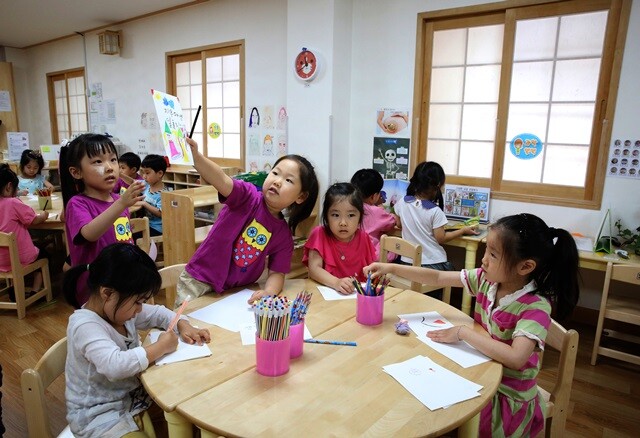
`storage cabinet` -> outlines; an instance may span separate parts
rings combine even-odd
[[[175,190],[204,186],[208,185],[206,181],[202,180],[199,174],[192,166],[182,165],[170,165],[165,173],[164,181],[165,185],[172,187]],[[223,169],[227,175],[232,176],[242,172],[242,170],[236,167],[223,167]]]

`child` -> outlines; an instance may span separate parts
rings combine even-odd
[[[467,226],[454,231],[445,232],[445,226],[448,222],[447,218],[443,211],[443,197],[441,191],[445,183],[445,174],[443,169],[437,162],[422,162],[417,166],[411,179],[405,197],[399,200],[394,207],[402,223],[402,238],[410,242],[419,243],[422,247],[422,266],[444,271],[454,271],[453,264],[448,261],[446,252],[441,245],[463,235],[474,235],[478,234],[475,230],[478,226]],[[405,264],[410,264],[412,260],[402,257],[399,262]]]
[[[144,179],[138,174],[141,166],[141,160],[139,156],[132,152],[126,152],[119,157],[118,160],[120,172],[120,177],[114,187],[112,192],[122,195],[134,180],[140,180]]]
[[[376,257],[379,258],[380,248],[380,237],[384,234],[392,230],[400,225],[399,216],[387,212],[384,208],[379,205],[383,202],[381,193],[384,183],[384,181],[380,173],[373,169],[362,169],[355,172],[350,181],[360,192],[363,199],[364,207],[364,217],[362,222],[362,226],[364,230],[371,238],[376,250]],[[388,261],[393,261],[397,256],[389,251],[388,256]]]
[[[117,243],[103,249],[93,263],[74,267],[65,274],[63,285],[65,296],[73,306],[78,306],[75,290],[80,274],[89,272],[88,285],[91,293],[87,302],[70,316],[67,331],[68,350],[65,369],[67,418],[71,431],[84,437],[121,436],[141,429],[141,416],[151,404],[151,400],[140,382],[138,375],[163,355],[175,351],[178,345],[178,333],[188,344],[210,342],[210,335],[207,329],[197,329],[190,325],[186,317],[181,317],[173,330],[159,335],[158,341],[143,348],[137,330],[158,327],[166,329],[177,315],[163,306],[146,304],[147,300],[156,295],[161,285],[161,278],[154,263],[145,252],[133,245]]]
[[[163,156],[150,154],[145,157],[140,165],[142,176],[147,185],[143,193],[144,199],[141,205],[146,210],[149,220],[150,236],[162,236],[162,217],[161,192],[167,190],[173,190],[170,188],[166,188],[163,182],[163,178],[167,168],[167,164]]]
[[[118,178],[119,172],[117,153],[114,145],[108,137],[98,134],[82,134],[61,149],[60,160],[60,170],[61,184],[66,221],[65,225],[71,265],[85,265],[92,262],[102,249],[112,243],[123,242],[133,244],[128,208],[143,199],[141,195],[145,183],[141,181],[134,181],[125,191],[122,196],[112,193],[113,187]],[[79,287],[78,301],[82,306],[88,298],[89,291],[85,288]]]
[[[0,167],[0,231],[6,233],[15,233],[19,253],[20,263],[26,265],[40,259],[48,258],[46,251],[35,246],[28,231],[28,226],[39,224],[47,220],[49,212],[45,211],[36,214],[33,209],[16,197],[18,183],[18,178],[8,165],[3,163]],[[9,252],[7,248],[0,248],[0,271],[7,272],[12,270]],[[42,274],[39,269],[33,276],[33,281],[30,295],[40,290],[42,286]]]
[[[579,297],[578,276],[578,254],[574,240],[566,230],[549,227],[539,218],[530,214],[519,214],[501,219],[490,228],[481,268],[456,272],[443,272],[415,267],[375,263],[365,268],[364,273],[370,272],[375,276],[390,273],[432,285],[462,287],[476,298],[474,318],[491,336],[484,334],[466,326],[458,326],[443,330],[429,332],[428,336],[435,341],[449,343],[464,341],[503,365],[503,378],[492,404],[487,405],[481,413],[480,436],[536,436],[544,427],[544,402],[537,389],[536,380],[540,365],[536,347],[543,350],[553,304],[558,320],[567,317],[575,306]]]
[[[282,290],[285,273],[289,272],[293,248],[293,234],[298,224],[312,213],[318,194],[318,183],[313,166],[303,157],[296,155],[287,155],[278,159],[264,181],[261,192],[253,184],[231,178],[215,163],[202,155],[198,150],[196,141],[186,138],[193,152],[195,167],[202,179],[217,188],[220,202],[225,204],[208,236],[198,248],[181,275],[177,287],[177,305],[188,297],[196,297],[211,291],[221,292],[234,287],[251,284],[259,278],[264,269],[267,255],[269,263],[269,273],[264,290],[257,291],[250,299],[250,303],[264,295],[275,295]],[[283,210],[287,210],[288,224],[283,215]]]
[[[362,228],[364,212],[363,202],[360,193],[355,186],[349,183],[335,183],[326,192],[323,203],[322,224],[313,229],[304,247],[303,262],[308,265],[310,278],[334,289],[342,294],[350,294],[355,292],[351,277],[355,276],[361,281],[365,280],[362,274],[362,268],[376,260],[375,248],[369,236]]]
[[[53,191],[54,187],[49,181],[47,181],[41,173],[44,166],[44,160],[40,152],[26,149],[22,153],[18,167],[19,177],[18,191],[17,196],[24,196],[35,193],[39,189],[47,188]]]

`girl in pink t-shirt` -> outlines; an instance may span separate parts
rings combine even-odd
[[[47,257],[46,252],[37,248],[34,244],[28,231],[28,227],[46,221],[48,217],[47,211],[36,214],[34,210],[16,197],[19,181],[17,176],[7,164],[0,164],[0,231],[6,233],[15,233],[19,253],[20,263],[26,265],[31,263],[38,259]],[[9,252],[7,248],[0,248],[0,271],[7,272],[12,270]],[[32,292],[38,291],[42,286],[42,273],[38,270],[33,277]]]
[[[303,263],[307,264],[310,278],[334,289],[343,294],[350,294],[355,292],[351,276],[357,277],[359,281],[364,281],[362,270],[367,265],[376,260],[375,248],[369,236],[362,228],[362,222],[364,214],[363,201],[357,188],[350,183],[335,183],[326,192],[323,205],[322,221],[323,225],[314,228],[305,245],[304,250]]]

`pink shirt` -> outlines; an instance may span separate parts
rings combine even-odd
[[[33,221],[36,216],[35,211],[30,207],[17,198],[0,197],[0,231],[7,233],[13,232],[16,237],[20,261],[24,265],[31,263],[36,260],[40,250],[34,245],[27,228]],[[11,271],[11,266],[8,248],[4,247],[0,249],[0,271],[5,272]]]
[[[317,250],[324,262],[323,266],[326,271],[339,278],[355,276],[361,281],[367,281],[362,271],[364,267],[377,260],[373,244],[368,234],[361,229],[357,230],[352,240],[347,243],[339,241],[333,237],[330,231],[325,231],[324,226],[317,226],[312,231],[304,247],[303,263],[308,266],[308,256],[309,250]]]
[[[365,213],[362,224],[363,228],[370,236],[375,247],[376,259],[379,259],[380,248],[380,244],[379,242],[382,235],[394,229],[396,224],[396,220],[394,216],[386,211],[383,207],[368,204],[364,204],[364,211]],[[396,258],[396,254],[392,253],[388,253],[388,261],[392,261]]]

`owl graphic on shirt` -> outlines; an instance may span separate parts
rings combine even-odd
[[[130,242],[132,239],[132,233],[129,220],[125,217],[119,217],[114,223],[114,229],[117,242]]]
[[[233,250],[233,259],[236,265],[244,269],[256,261],[265,249],[271,237],[272,233],[267,230],[262,224],[253,219],[251,223],[246,227],[235,243]]]

